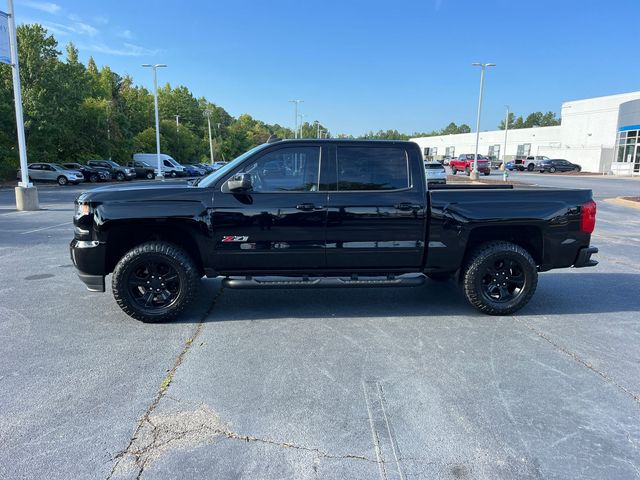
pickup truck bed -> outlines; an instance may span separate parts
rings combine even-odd
[[[226,286],[238,288],[333,286],[384,286],[419,285],[426,275],[433,280],[458,279],[470,304],[489,314],[511,314],[525,305],[535,290],[538,273],[554,268],[594,266],[590,236],[595,223],[595,207],[590,191],[472,185],[428,187],[419,148],[415,143],[390,141],[299,140],[270,142],[253,149],[219,170],[196,182],[180,181],[111,186],[82,193],[76,201],[75,233],[70,252],[80,277],[90,290],[104,291],[104,277],[112,272],[112,289],[117,302],[129,315],[144,321],[158,321],[177,316],[196,295],[200,277],[224,276]]]

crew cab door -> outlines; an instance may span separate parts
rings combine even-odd
[[[334,191],[329,191],[327,230],[327,267],[333,269],[359,270],[418,267],[423,263],[426,219],[425,173],[419,154],[401,144],[377,145],[356,145],[337,145],[334,151],[336,181]]]
[[[325,235],[328,192],[320,187],[319,180],[321,160],[325,156],[326,148],[317,145],[300,143],[293,145],[276,145],[259,153],[225,178],[221,188],[217,188],[214,195],[212,219],[214,244],[214,268],[221,272],[266,270],[270,271],[322,269],[326,266],[325,249]],[[252,190],[242,193],[234,193],[225,188],[226,180],[238,173],[247,173],[251,176]]]

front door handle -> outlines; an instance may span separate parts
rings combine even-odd
[[[410,202],[405,202],[398,204],[394,205],[394,206],[397,210],[404,211],[418,210],[422,208],[422,206],[409,203]]]
[[[323,208],[324,207],[316,207],[314,204],[310,203],[305,203],[301,204],[297,204],[296,209],[303,211],[310,211],[319,210]]]

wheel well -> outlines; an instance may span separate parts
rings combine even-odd
[[[107,240],[108,247],[106,261],[106,272],[111,273],[124,254],[137,245],[150,241],[166,241],[174,244],[184,249],[191,257],[196,264],[200,273],[204,275],[204,267],[200,249],[196,240],[196,232],[193,227],[176,222],[169,222],[161,225],[140,223],[133,225],[129,223],[115,226],[110,229]]]
[[[533,226],[518,226],[492,227],[479,227],[472,230],[467,241],[467,248],[465,254],[465,261],[470,254],[474,251],[476,247],[483,243],[497,240],[508,241],[518,245],[526,249],[533,258],[537,265],[541,265],[543,261],[543,243],[541,230],[537,227]]]

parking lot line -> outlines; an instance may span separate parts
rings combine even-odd
[[[382,390],[382,386],[376,381],[364,381],[363,384],[365,399],[377,458],[380,471],[380,476],[382,480],[394,480],[394,479],[405,480],[399,462],[396,443],[386,411],[384,396]]]
[[[23,232],[20,232],[21,235],[33,233],[41,231],[58,227],[70,224],[72,222],[68,221],[63,223],[49,226],[31,230]]]

